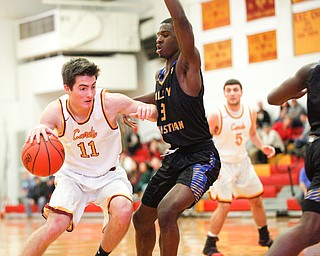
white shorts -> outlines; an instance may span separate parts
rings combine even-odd
[[[69,176],[66,171],[60,171],[56,174],[55,179],[56,187],[51,197],[49,204],[46,205],[44,209],[43,215],[46,219],[50,211],[53,211],[68,215],[70,216],[72,220],[69,227],[68,226],[67,231],[73,231],[74,226],[78,224],[84,212],[85,207],[92,202],[101,207],[104,214],[104,227],[108,221],[108,211],[110,200],[116,196],[124,196],[133,202],[132,190],[132,186],[128,179],[125,170],[118,166],[115,171],[110,171],[104,175],[97,177],[82,177],[79,179]],[[100,184],[99,188],[87,186],[92,183],[92,184]],[[79,180],[89,179],[91,181],[84,183]],[[72,176],[74,176],[73,172]]]
[[[216,199],[222,202],[231,202],[233,198],[253,198],[259,196],[263,193],[263,186],[253,167],[253,166],[249,157],[247,157],[240,162],[236,163],[228,163],[222,162],[220,174],[216,182],[214,182],[209,191],[210,197],[215,200]]]

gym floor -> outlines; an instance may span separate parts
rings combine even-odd
[[[224,256],[263,256],[269,248],[258,246],[258,234],[252,218],[249,214],[248,216],[235,216],[228,217],[219,236],[220,241],[217,244],[219,249]],[[94,256],[101,240],[102,217],[98,215],[90,216],[85,215],[73,232],[66,232],[49,247],[45,255],[50,256]],[[35,230],[45,222],[41,216],[37,215],[30,219],[18,215],[16,216],[7,216],[0,220],[0,255],[8,255],[12,256],[17,255],[25,239]],[[179,218],[180,242],[178,255],[187,256],[203,255],[202,251],[206,238],[210,218],[210,214],[198,216],[183,217]],[[296,217],[277,217],[268,217],[268,226],[272,237],[275,238],[289,227],[296,224],[300,220]],[[112,254],[118,256],[135,256],[134,230],[133,225],[131,225],[127,234]],[[158,244],[156,244],[153,255],[159,255],[159,251]],[[301,252],[300,256],[305,255]],[[156,233],[159,234],[158,228]]]

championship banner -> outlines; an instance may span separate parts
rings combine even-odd
[[[247,36],[248,40],[249,59],[249,63],[253,63],[265,61],[270,60],[277,59],[277,54],[276,35],[276,31],[269,31],[267,32],[261,33],[249,36]]]
[[[229,67],[233,66],[232,65],[232,56],[231,39],[228,40],[204,45],[204,57],[205,71],[214,70]]]
[[[301,55],[311,53],[320,52],[320,9],[310,10],[305,12],[293,14],[293,21],[294,43],[294,49],[295,55]]]
[[[274,16],[275,14],[275,5],[274,0],[246,0],[247,21],[249,21],[265,17]]]
[[[230,11],[229,0],[213,0],[215,1],[211,1],[202,3],[202,20],[203,30],[207,30],[223,26],[230,25]]]

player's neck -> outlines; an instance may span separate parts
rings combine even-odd
[[[91,112],[92,106],[89,108],[77,107],[72,104],[71,105],[69,100],[68,103],[68,108],[71,113],[73,117],[77,122],[81,122],[87,119],[90,112]]]
[[[227,104],[227,109],[231,112],[235,113],[235,114],[239,112],[240,110],[241,112],[241,104],[239,103],[235,104]]]

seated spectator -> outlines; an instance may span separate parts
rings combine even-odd
[[[128,176],[129,176],[134,165],[134,159],[133,161],[132,157],[128,156],[128,154],[124,151],[120,154],[119,161],[119,165],[126,171],[127,175]]]
[[[161,166],[162,165],[162,161],[161,159],[157,157],[153,157],[150,161],[149,164],[152,170],[152,176],[154,175]]]
[[[287,146],[294,141],[294,138],[292,129],[291,124],[292,126],[292,119],[290,115],[285,115],[283,119],[284,120],[282,120],[275,122],[272,128],[273,130],[277,131],[285,145],[285,146],[287,150]]]
[[[138,185],[140,178],[141,175],[139,171],[139,163],[136,161],[132,161],[132,165],[130,169],[131,169],[130,173],[127,173],[128,178],[132,186],[134,195],[135,194],[138,194]]]
[[[37,204],[39,212],[41,213],[44,206],[48,201],[47,200],[47,196],[48,194],[47,189],[47,185],[45,181],[42,181],[40,177],[35,176],[33,180],[34,181],[34,185],[30,188],[28,192],[24,202],[27,216],[28,218],[32,217],[32,206]]]
[[[278,118],[276,118],[275,122],[282,121],[286,115],[287,115],[290,108],[290,106],[289,102],[285,101],[287,102],[285,102],[280,106],[280,110]]]
[[[262,101],[258,101],[257,119],[257,127],[258,129],[262,129],[263,124],[271,124],[271,121],[269,113],[263,108],[263,105]]]
[[[135,155],[135,154],[139,148],[140,149],[142,146],[140,139],[140,137],[137,131],[137,128],[134,128],[127,138],[127,147],[128,155],[131,156]]]
[[[47,188],[46,193],[46,200],[48,203],[50,199],[53,192],[55,188],[54,180],[55,180],[54,176],[50,176],[46,181]]]
[[[152,171],[153,171],[149,164],[146,162],[142,162],[138,164],[140,165],[139,166],[140,178],[137,187],[137,191],[139,195],[140,198],[144,192],[145,189],[152,176]]]
[[[287,113],[292,117],[292,127],[301,127],[302,125],[302,123],[300,119],[300,115],[303,113],[306,113],[306,111],[302,106],[296,99],[292,99],[290,103],[290,108],[289,108]]]
[[[299,174],[299,186],[301,190],[298,192],[296,196],[297,200],[301,206],[302,208],[303,201],[305,196],[307,192],[307,190],[311,184],[311,183],[306,174],[305,167],[302,167]]]
[[[261,130],[258,131],[262,141],[263,141],[263,144],[272,145],[275,149],[275,154],[283,153],[285,151],[285,147],[283,142],[279,134],[275,130],[271,129],[271,125],[267,123],[264,123]],[[260,150],[251,142],[249,142],[248,145],[247,150],[253,164],[269,163],[268,162],[268,160],[264,153]]]
[[[29,192],[30,188],[34,186],[34,182],[31,176],[28,172],[23,172],[23,178],[21,180],[21,188],[20,192],[19,203],[23,203]]]
[[[285,152],[285,146],[279,134],[276,130],[272,130],[270,124],[264,122],[262,130],[259,132],[261,139],[265,145],[270,145],[274,147],[275,149],[275,154],[277,154]],[[267,157],[262,151],[258,149],[257,156],[258,162],[261,163],[266,163],[268,162]]]
[[[299,137],[294,140],[294,145],[298,150],[306,145],[307,145],[309,136],[310,129],[310,125],[308,119],[308,115],[304,112],[300,114],[300,120],[302,124],[303,128],[302,133]]]
[[[149,146],[150,158],[150,159],[155,156],[156,157],[161,158],[161,154],[162,154],[160,151],[160,147],[159,143],[160,144],[159,140],[158,140],[154,138],[149,142],[148,148]]]

